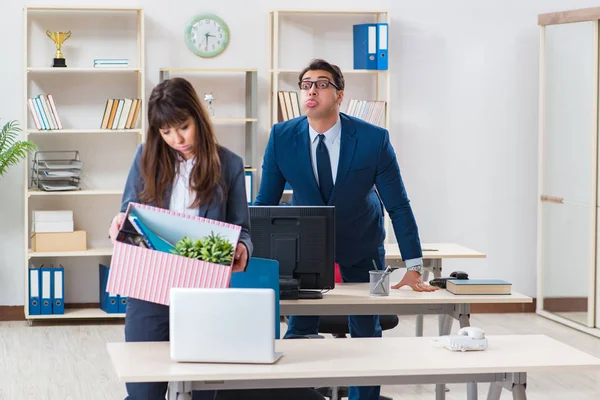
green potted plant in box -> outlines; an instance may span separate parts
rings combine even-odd
[[[234,251],[234,247],[226,238],[222,238],[219,234],[212,232],[210,235],[202,239],[192,240],[187,237],[185,237],[176,243],[174,252],[172,253],[186,257],[224,265],[229,265],[231,264]]]
[[[26,158],[28,153],[36,150],[36,145],[29,141],[22,141],[18,140],[18,134],[21,130],[17,121],[8,121],[2,128],[0,132],[0,177],[7,173],[8,168],[17,164]]]

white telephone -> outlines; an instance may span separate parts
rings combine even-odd
[[[460,329],[457,333],[457,335],[449,335],[441,336],[433,341],[435,345],[446,348],[453,351],[479,351],[487,349],[488,345],[487,338],[485,338],[485,333],[482,329],[475,327],[466,327]]]

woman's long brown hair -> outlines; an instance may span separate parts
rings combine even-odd
[[[221,202],[223,198],[223,186],[221,180],[221,165],[218,153],[219,146],[207,113],[200,101],[192,85],[186,80],[182,78],[173,78],[164,81],[157,85],[151,93],[148,105],[148,124],[147,137],[143,149],[141,163],[141,175],[144,183],[142,191],[139,195],[139,200],[143,203],[153,203],[160,207],[165,207],[167,189],[173,184],[179,163],[180,155],[164,141],[159,130],[171,127],[177,127],[191,117],[195,120],[197,129],[195,143],[195,163],[190,175],[189,187],[196,195],[192,208],[210,203],[218,194]]]

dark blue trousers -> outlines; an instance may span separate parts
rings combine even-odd
[[[385,258],[385,251],[383,247],[376,251],[370,256],[352,265],[344,265],[340,264],[340,272],[344,282],[369,282],[369,270],[374,270],[373,260],[375,260],[379,269],[384,268]],[[382,332],[378,315],[362,315],[356,316],[349,315],[349,330],[351,337],[355,338],[360,337],[382,337]],[[318,334],[319,320],[319,316],[291,316],[288,323],[288,328],[284,338],[292,338]],[[365,386],[361,387],[349,387],[349,400],[379,400],[380,394],[380,386]]]
[[[141,300],[129,298],[126,311],[125,328],[125,342],[169,341],[169,307],[162,305]],[[154,382],[150,383],[126,383],[126,387],[128,395],[125,400],[164,400],[168,386],[168,382]],[[215,397],[215,391],[204,391],[202,392],[194,392],[193,397],[194,400],[213,400]]]
[[[169,307],[128,297],[125,325],[125,342],[169,341]],[[307,388],[300,389],[252,390],[210,391],[193,391],[193,400],[231,400],[236,399],[259,400],[320,400],[324,398],[315,391]],[[168,386],[168,382],[155,382],[151,383],[126,383],[127,395],[126,400],[164,400]]]

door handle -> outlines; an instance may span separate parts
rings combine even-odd
[[[555,196],[543,195],[540,196],[542,202],[550,202],[554,203],[563,204],[564,202],[564,198]]]

